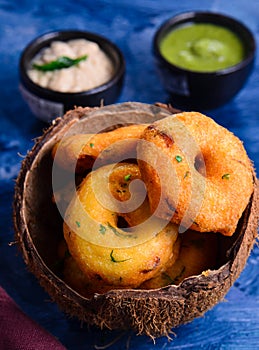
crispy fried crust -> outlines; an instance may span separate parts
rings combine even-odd
[[[143,134],[143,142],[138,143],[137,157],[141,159],[138,161],[143,179],[146,185],[152,211],[162,218],[166,219],[171,218],[172,222],[203,232],[219,232],[230,237],[234,233],[238,222],[248,202],[253,190],[253,167],[240,140],[229,131],[214,122],[211,118],[196,112],[183,112],[163,119],[147,127]]]
[[[179,236],[180,251],[175,263],[166,270],[157,276],[145,282],[141,286],[142,289],[152,289],[163,287],[172,284],[180,284],[185,278],[206,273],[206,270],[213,269],[217,266],[218,250],[218,235],[213,233],[207,234],[189,230]]]
[[[126,232],[118,227],[118,212],[110,210],[111,201],[114,197],[108,199],[102,204],[96,193],[100,187],[104,192],[103,174],[107,174],[111,168],[108,180],[113,192],[118,195],[119,200],[123,202],[130,197],[129,189],[134,180],[141,178],[137,164],[122,163],[114,168],[108,166],[102,167],[90,173],[81,184],[66,213],[67,220],[64,224],[64,235],[69,251],[77,263],[82,272],[90,279],[98,275],[101,281],[107,284],[116,286],[138,287],[141,283],[172,266],[178,255],[173,249],[178,234],[176,226],[170,223],[163,223],[163,229],[152,237],[147,239],[144,243],[135,243],[138,230]],[[139,209],[135,211],[126,211],[124,216],[126,220],[137,225],[148,219],[149,213],[148,201],[144,201],[141,207],[145,207],[143,211],[147,217],[139,214]],[[88,240],[96,236],[97,244]]]
[[[136,144],[146,126],[146,125],[139,124],[135,125],[125,126],[112,131],[95,134],[80,134],[68,136],[57,142],[54,146],[52,151],[52,155],[60,166],[69,171],[75,171],[78,173],[83,173],[92,167],[97,157],[99,157],[99,164],[113,163],[114,162],[129,158],[134,158],[136,155]]]

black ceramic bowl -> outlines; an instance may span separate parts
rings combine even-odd
[[[38,37],[27,45],[21,54],[19,66],[20,78],[20,86],[23,97],[27,102],[31,110],[38,119],[48,122],[57,117],[62,115],[68,110],[72,109],[76,106],[87,106],[91,107],[98,106],[102,104],[107,105],[116,102],[120,94],[122,89],[125,71],[125,61],[122,53],[116,45],[106,38],[97,34],[83,31],[73,30],[67,30],[63,31],[58,31],[50,32]],[[82,38],[97,43],[104,52],[111,60],[114,66],[114,74],[111,79],[104,84],[92,89],[81,92],[71,93],[60,92],[41,87],[32,81],[28,76],[27,72],[32,60],[39,51],[44,48],[49,46],[51,42],[58,40],[65,41]]]
[[[252,70],[254,64],[256,47],[255,41],[252,33],[245,25],[235,19],[222,14],[210,12],[185,12],[177,15],[169,19],[160,26],[156,32],[153,41],[153,48],[156,66],[163,85],[170,95],[170,102],[175,106],[183,108],[210,109],[218,107],[226,103],[237,94],[244,85]],[[239,63],[231,67],[213,72],[199,72],[181,68],[169,62],[161,55],[160,48],[161,40],[171,31],[180,26],[194,23],[209,23],[225,27],[238,35],[243,43],[245,51],[245,58]]]

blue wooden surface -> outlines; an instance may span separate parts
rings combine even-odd
[[[119,101],[136,101],[151,103],[158,101],[167,102],[167,97],[155,73],[151,49],[152,38],[157,27],[170,16],[183,11],[196,10],[210,10],[222,12],[237,18],[250,27],[258,40],[259,36],[259,10],[258,1],[238,0],[234,1],[218,0],[184,0],[178,1],[158,0],[95,0],[61,1],[37,0],[33,1],[25,0],[14,1],[0,0],[0,167],[0,283],[26,313],[58,338],[69,349],[91,349],[109,344],[119,338],[109,349],[158,349],[259,349],[259,284],[258,279],[259,247],[254,248],[244,271],[226,296],[225,300],[206,313],[205,316],[175,330],[174,340],[170,342],[164,338],[158,339],[155,345],[146,337],[140,337],[130,333],[102,331],[92,328],[82,327],[78,321],[69,319],[51,302],[49,297],[42,289],[35,278],[28,272],[16,247],[8,244],[13,241],[12,212],[12,204],[14,181],[19,171],[21,158],[33,144],[33,139],[41,134],[44,125],[34,118],[19,93],[18,62],[21,51],[30,40],[47,31],[58,29],[79,29],[93,31],[107,36],[119,46],[125,55],[127,67],[125,85]],[[259,111],[258,104],[259,81],[258,60],[252,75],[244,88],[235,99],[223,107],[205,112],[218,122],[227,127],[242,139],[250,157],[259,170]]]

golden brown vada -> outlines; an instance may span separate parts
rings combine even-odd
[[[104,166],[88,174],[79,187],[77,194],[68,207],[64,224],[64,237],[67,243],[69,251],[83,273],[87,278],[91,279],[98,275],[105,284],[121,287],[127,286],[133,288],[137,287],[146,280],[165,270],[175,262],[177,252],[172,250],[178,235],[177,227],[173,224],[157,219],[138,231],[139,227],[148,220],[149,210],[148,201],[144,199],[140,206],[145,208],[140,216],[138,209],[123,214],[126,221],[133,222],[135,226],[128,229],[118,227],[119,212],[109,209],[110,201],[103,205],[102,200],[105,195],[103,178],[106,173],[107,180],[111,179],[111,187],[113,192],[119,195],[120,199],[116,200],[123,203],[129,196],[129,190],[135,181],[141,178],[137,164],[122,163],[115,166],[109,165]],[[154,222],[158,222],[158,228],[162,224],[162,229],[157,232],[157,227],[153,226]],[[152,234],[148,233],[149,229]],[[130,196],[134,196],[131,192]]]
[[[81,271],[78,265],[71,255],[65,259],[64,263],[63,274],[64,281],[72,288],[80,294],[87,298],[91,298],[96,293],[102,294],[116,288],[114,286],[106,284],[98,274],[89,278]]]
[[[156,276],[142,283],[138,288],[141,289],[157,289],[172,284],[180,284],[185,278],[205,273],[209,269],[216,268],[218,252],[218,235],[213,233],[209,235],[206,233],[202,233],[195,231],[188,230],[184,234],[179,235],[173,247],[175,262],[167,270],[163,271]],[[115,286],[104,282],[100,275],[91,276],[91,279],[82,272],[74,259],[70,255],[66,255],[64,262],[63,276],[66,283],[82,295],[86,297],[91,297],[96,293],[101,294],[113,289],[120,288],[128,288],[128,286]]]
[[[166,219],[171,218],[172,222],[200,232],[219,232],[230,237],[234,233],[241,216],[248,203],[253,190],[253,168],[241,141],[229,131],[215,122],[210,118],[198,112],[183,112],[162,119],[147,127],[143,133],[143,142],[138,142],[137,155],[141,174],[146,186],[151,209],[160,217]]]
[[[179,254],[177,259],[173,265],[159,275],[145,282],[141,286],[141,288],[146,289],[160,288],[170,284],[178,284],[188,277],[198,275],[209,269],[211,270],[216,268],[218,253],[218,234],[212,233],[208,234],[195,231],[187,230],[178,239],[181,246]]]
[[[134,158],[136,155],[136,144],[146,126],[145,124],[136,124],[118,128],[112,131],[95,134],[78,134],[66,137],[56,143],[52,150],[52,156],[59,165],[65,169],[71,171],[76,171],[76,173],[81,173],[92,167],[97,157],[101,156],[100,163],[103,165],[109,162],[114,163],[114,162],[124,160],[128,158]]]
[[[85,297],[90,298],[96,293],[104,293],[114,288],[113,286],[108,285],[104,283],[99,275],[95,275],[90,279],[81,271],[78,265],[70,254],[65,240],[62,239],[58,246],[58,256],[62,265],[62,276],[64,281],[72,288],[79,293]]]

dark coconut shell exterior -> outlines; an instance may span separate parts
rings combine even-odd
[[[257,237],[259,210],[258,204],[259,198],[258,180],[254,176],[254,192],[246,209],[239,223],[238,228],[232,237],[222,237],[221,246],[221,254],[218,267],[214,270],[209,270],[200,275],[187,278],[178,285],[170,285],[161,289],[147,290],[113,290],[101,295],[97,294],[91,299],[84,298],[71,288],[63,281],[55,264],[57,257],[57,245],[62,235],[62,221],[57,210],[52,202],[51,170],[52,166],[51,150],[56,141],[60,138],[71,125],[97,111],[103,114],[104,119],[107,114],[116,113],[122,115],[122,124],[145,117],[145,122],[160,118],[159,114],[162,106],[166,114],[176,111],[169,106],[161,105],[149,105],[130,102],[103,108],[78,108],[68,112],[64,117],[56,119],[53,123],[36,142],[23,161],[20,173],[16,181],[14,203],[14,225],[17,239],[26,264],[52,298],[64,312],[89,324],[111,329],[133,329],[138,334],[146,334],[153,338],[170,334],[173,328],[188,322],[200,316],[217,303],[222,300],[245,266],[248,257]]]

